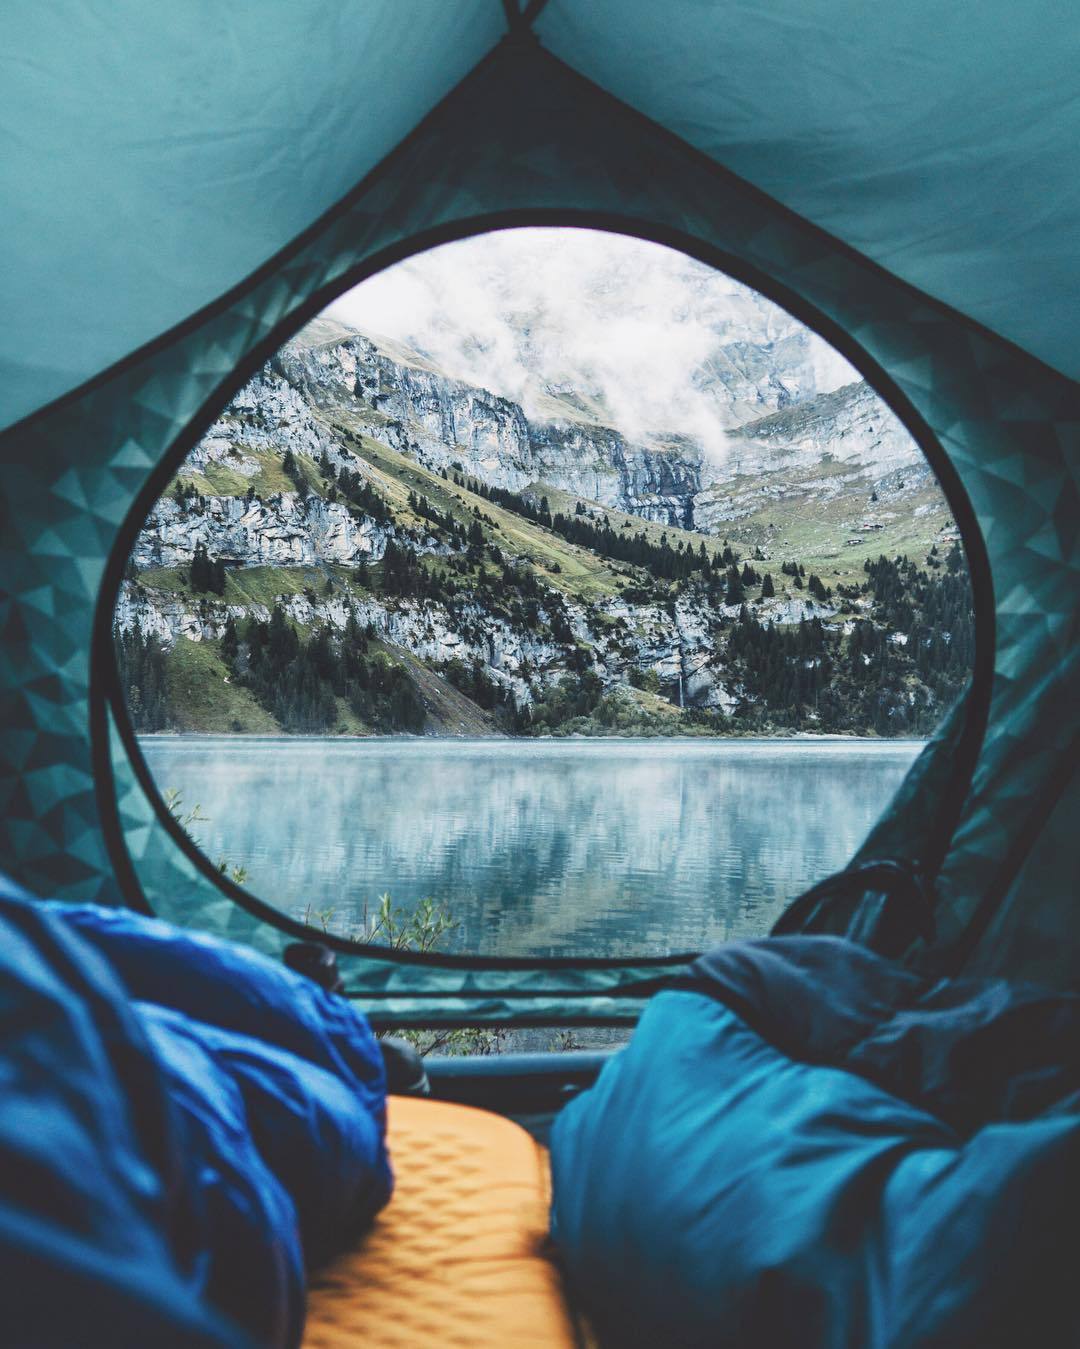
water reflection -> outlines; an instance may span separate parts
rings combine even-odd
[[[384,890],[405,905],[429,895],[448,904],[461,924],[445,949],[504,955],[620,955],[693,950],[722,939],[763,934],[793,895],[846,862],[893,793],[921,746],[912,742],[806,741],[554,741],[322,740],[152,737],[142,742],[159,787],[178,789],[209,818],[194,826],[208,855],[248,867],[250,889],[288,912],[334,908],[334,923],[349,923]]]

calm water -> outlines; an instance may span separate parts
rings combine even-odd
[[[207,820],[192,826],[208,854],[248,867],[250,889],[292,914],[333,908],[333,925],[347,928],[385,890],[403,906],[429,895],[446,904],[461,924],[444,947],[481,953],[614,955],[694,950],[720,939],[763,934],[790,898],[848,860],[920,751],[918,742],[837,741],[320,739],[152,737],[141,742],[160,788],[179,788],[187,808],[198,802]]]

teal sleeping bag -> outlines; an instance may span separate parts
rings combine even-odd
[[[573,1284],[604,1345],[826,1349],[955,1349],[1080,1343],[1073,1265],[1080,1246],[1080,1000],[1000,983],[929,983],[843,940],[820,938],[779,938],[725,947],[699,961],[681,988],[659,994],[648,1007],[629,1046],[606,1066],[596,1085],[561,1112],[553,1131],[553,1230]]]

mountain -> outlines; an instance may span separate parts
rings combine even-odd
[[[754,344],[736,324],[695,377],[724,412],[722,445],[656,429],[631,440],[598,390],[535,381],[522,402],[451,376],[424,353],[321,317],[285,346],[236,397],[189,457],[153,509],[133,549],[115,616],[123,676],[139,729],[409,731],[456,734],[619,731],[705,734],[742,729],[929,730],[959,687],[970,661],[970,604],[955,525],[922,455],[889,409],[861,381],[817,392],[818,353],[794,329],[767,333]]]
[[[529,420],[542,421],[550,394],[588,409],[632,442],[673,435],[698,441],[710,449],[722,443],[723,431],[856,379],[855,371],[824,340],[758,292],[677,251],[625,237],[585,230],[538,229],[501,232],[434,250],[391,269],[340,300],[330,311],[364,332],[390,332],[405,345],[421,351],[441,372],[519,403]]]

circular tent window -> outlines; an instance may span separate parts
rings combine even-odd
[[[654,243],[584,229],[509,230],[431,249],[357,286],[302,330],[240,391],[178,469],[137,536],[117,603],[114,632],[121,688],[156,784],[191,838],[226,872],[289,916],[360,941],[483,956],[653,956],[764,933],[795,894],[846,863],[969,676],[974,652],[973,608],[959,532],[928,462],[899,420],[836,350],[769,300],[711,268]]]

